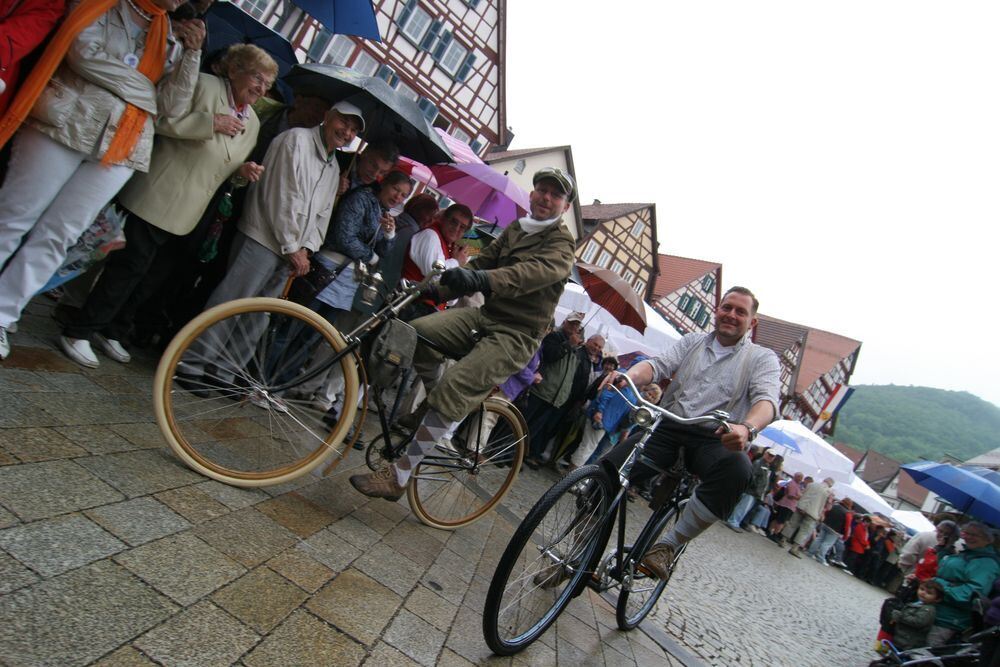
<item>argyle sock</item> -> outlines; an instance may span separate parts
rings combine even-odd
[[[695,492],[691,497],[681,514],[680,518],[661,541],[675,548],[692,540],[713,524],[717,519],[701,501]]]
[[[434,450],[436,443],[442,439],[450,439],[461,422],[449,420],[431,407],[427,412],[416,432],[414,439],[409,443],[406,453],[395,464],[397,480],[401,486],[405,486],[409,479],[412,471],[426,455]]]

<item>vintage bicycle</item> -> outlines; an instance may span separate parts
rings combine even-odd
[[[185,326],[168,345],[157,368],[154,383],[154,403],[157,422],[172,450],[186,465],[211,478],[234,486],[257,487],[288,483],[314,471],[333,457],[322,473],[326,475],[340,463],[365,424],[370,395],[376,405],[382,436],[387,463],[403,452],[414,432],[391,430],[383,398],[405,366],[411,364],[418,334],[397,316],[444,267],[439,264],[421,283],[406,283],[389,295],[378,275],[360,267],[356,271],[362,293],[371,303],[378,294],[386,297],[386,304],[346,335],[313,310],[285,298],[251,298],[235,300],[208,309]],[[524,419],[509,401],[491,396],[468,416],[451,443],[443,443],[414,470],[406,495],[417,518],[434,527],[451,529],[470,524],[486,514],[501,501],[516,479],[528,444]],[[295,392],[313,379],[332,375],[343,384],[342,398],[336,411]],[[205,367],[204,373],[193,377],[184,371],[194,361]]]
[[[639,398],[632,405],[631,419],[641,433],[614,480],[602,463],[578,468],[551,487],[526,515],[508,544],[491,579],[483,614],[483,631],[487,644],[497,655],[511,655],[525,649],[551,626],[569,603],[588,586],[601,593],[617,588],[616,620],[620,630],[633,630],[656,605],[687,546],[677,548],[666,578],[660,580],[640,564],[644,555],[678,519],[697,481],[684,470],[682,452],[668,471],[660,468],[642,454],[649,438],[664,418],[688,425],[708,424],[728,430],[729,414],[719,410],[696,418],[682,418],[644,399],[629,377],[622,376]],[[626,524],[628,505],[625,501],[631,468],[639,461],[661,473],[651,504],[653,511],[637,536],[630,540]],[[613,548],[604,556],[602,552],[617,524],[618,532]]]

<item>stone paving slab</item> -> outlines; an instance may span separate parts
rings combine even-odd
[[[501,512],[452,533],[429,528],[414,519],[407,504],[365,499],[351,489],[346,478],[364,466],[362,455],[352,451],[329,478],[310,475],[272,489],[240,489],[206,479],[184,467],[166,447],[151,413],[151,379],[157,359],[138,351],[132,364],[103,363],[96,371],[79,369],[55,348],[49,302],[36,299],[13,340],[15,353],[0,365],[0,641],[0,665],[170,665],[432,665],[455,666],[482,665],[739,665],[864,664],[882,594],[839,572],[792,558],[761,538],[713,528],[689,549],[678,573],[644,631],[618,632],[611,603],[589,590],[572,602],[555,626],[521,654],[503,658],[491,655],[482,637],[481,614],[490,576],[515,527],[509,517],[523,515],[556,478],[548,471],[523,471]],[[797,646],[803,653],[790,661],[775,646]],[[789,606],[802,610],[794,623],[786,621]],[[739,627],[743,642],[726,642]],[[641,516],[641,503],[629,508]]]

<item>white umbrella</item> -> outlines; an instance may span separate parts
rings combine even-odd
[[[904,510],[898,509],[893,511],[890,517],[892,520],[897,521],[907,528],[917,533],[930,531],[935,529],[935,525],[919,511]]]
[[[606,309],[593,303],[582,287],[568,282],[557,306],[554,318],[558,326],[569,313],[576,311],[585,312],[584,324],[588,336],[597,333],[602,334],[620,355],[638,351],[648,355],[660,354],[681,337],[651,306],[645,304],[647,319],[646,333],[642,334],[632,327],[620,324]]]
[[[860,504],[869,512],[877,512],[890,517],[896,509],[891,506],[876,492],[859,477],[853,476],[852,480],[848,483],[836,481],[832,491],[837,498],[847,497]]]
[[[806,427],[801,422],[789,420],[779,420],[765,427],[755,440],[755,444],[775,448],[784,458],[783,470],[790,473],[799,472],[812,476],[817,480],[828,477],[840,482],[850,483],[854,476],[853,469],[854,465],[851,460]]]

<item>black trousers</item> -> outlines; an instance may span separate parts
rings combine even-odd
[[[126,244],[124,248],[109,255],[103,271],[78,316],[64,330],[65,336],[88,340],[93,333],[100,333],[111,339],[123,341],[129,332],[139,305],[149,296],[139,287],[155,259],[160,248],[177,236],[158,228],[129,212],[124,227]]]
[[[727,518],[750,483],[753,469],[746,453],[732,451],[723,446],[718,435],[703,428],[687,426],[664,421],[651,436],[644,451],[644,456],[663,469],[668,469],[676,460],[679,451],[683,450],[685,468],[700,479],[695,492],[700,501],[719,519]],[[602,458],[602,462],[612,466],[617,470],[626,460],[634,444],[642,435],[641,430],[621,442]],[[629,478],[632,483],[639,483],[657,475],[658,471],[640,462],[633,467]]]

